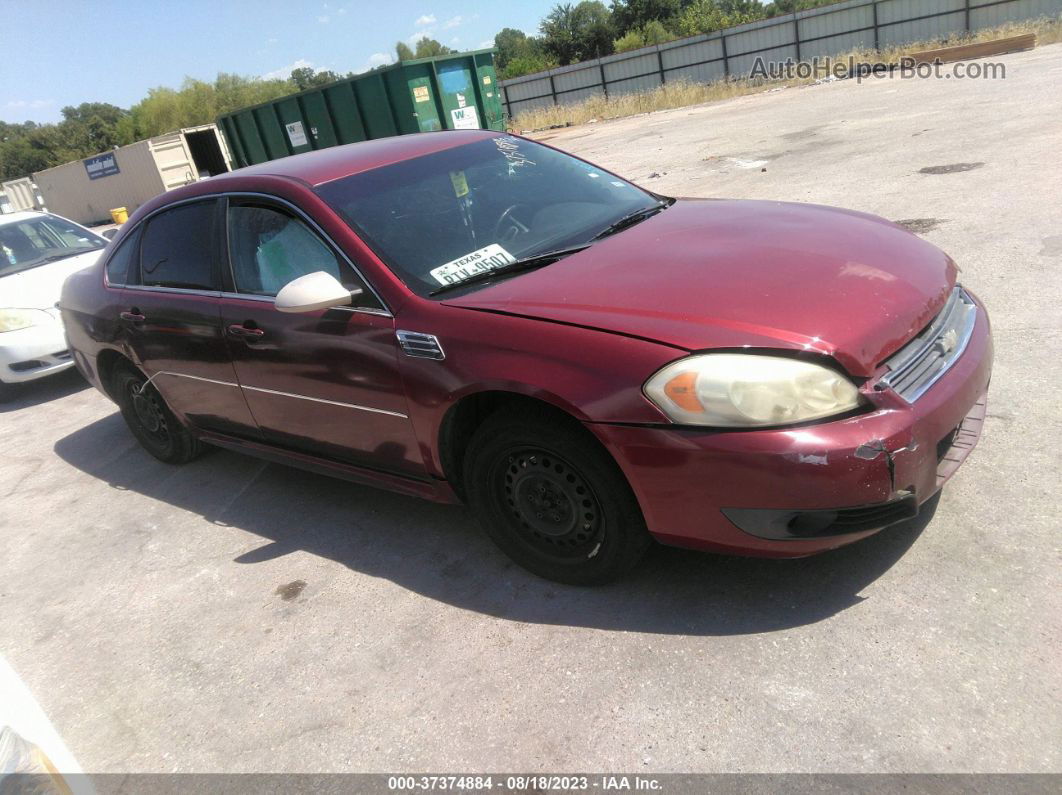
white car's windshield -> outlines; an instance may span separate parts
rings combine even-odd
[[[659,209],[659,198],[609,173],[563,153],[518,137],[500,135],[339,179],[316,189],[409,287],[420,295],[431,295],[464,283],[481,283],[483,275],[535,256],[589,243],[618,220],[635,217],[640,209]]]
[[[107,241],[61,218],[54,216],[40,216],[24,220],[5,223],[0,219],[0,277],[86,252],[104,248]]]

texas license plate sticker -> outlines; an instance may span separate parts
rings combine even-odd
[[[442,265],[430,271],[430,275],[441,285],[447,285],[462,281],[472,276],[501,267],[516,261],[515,257],[498,244],[492,244]]]

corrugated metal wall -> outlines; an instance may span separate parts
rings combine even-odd
[[[1062,0],[851,0],[752,23],[716,32],[618,54],[500,82],[505,110],[510,118],[520,112],[554,104],[568,104],[604,93],[611,96],[654,89],[663,83],[682,79],[700,82],[747,76],[759,56],[765,61],[804,60],[865,48],[886,47],[938,38],[966,30],[974,31],[1008,22],[1062,14]]]

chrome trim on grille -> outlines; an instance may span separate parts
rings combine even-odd
[[[927,328],[903,347],[884,363],[890,369],[887,375],[881,379],[880,384],[893,389],[907,402],[913,403],[929,390],[950,368],[965,350],[976,322],[977,309],[972,299],[960,286],[956,286],[942,309]]]
[[[368,412],[386,415],[404,419],[408,419],[407,415],[399,412],[330,400],[313,397],[264,388],[243,385],[243,389],[268,394],[298,399]]]
[[[435,335],[424,333],[401,330],[396,330],[396,336],[402,349],[405,354],[412,357],[439,360],[445,360],[445,354],[440,342]]]

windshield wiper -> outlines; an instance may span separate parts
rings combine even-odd
[[[479,273],[462,280],[441,286],[429,293],[430,298],[457,288],[490,280],[500,275],[506,275],[533,269],[550,264],[568,255],[576,253],[590,247],[590,242],[579,245],[555,250],[520,259],[506,265]]]
[[[674,203],[675,199],[661,199],[653,205],[639,209],[624,216],[611,224],[593,237],[595,241],[613,234],[650,217],[660,211],[669,207]]]
[[[94,248],[81,248],[79,249],[70,249],[64,252],[49,255],[41,259],[38,264],[50,263],[75,256],[92,251],[101,250]]]

